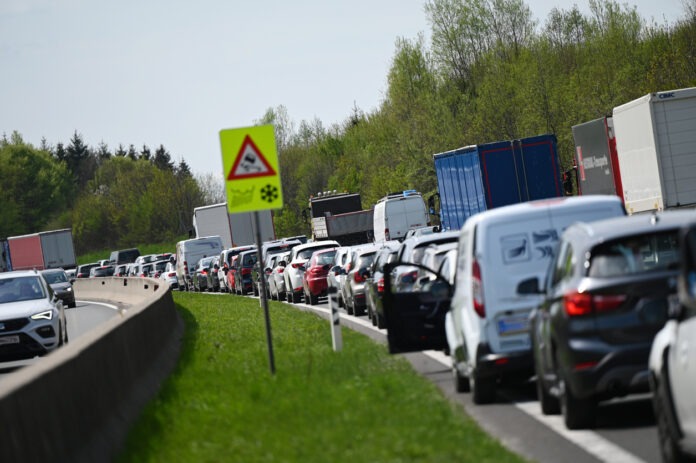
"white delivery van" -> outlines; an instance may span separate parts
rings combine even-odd
[[[401,193],[388,195],[378,201],[374,208],[373,220],[374,240],[377,243],[393,240],[403,240],[409,229],[419,227],[430,225],[429,214],[425,203],[420,193],[413,190],[407,190]]]
[[[178,286],[180,290],[188,290],[192,285],[192,280],[195,270],[196,265],[201,258],[219,255],[223,251],[223,246],[221,237],[217,235],[179,241],[176,246],[176,270]]]
[[[528,202],[489,210],[470,217],[460,231],[455,287],[450,309],[445,320],[445,327],[457,390],[462,393],[471,390],[474,403],[487,403],[495,400],[496,383],[502,379],[529,379],[533,374],[533,360],[528,329],[528,320],[531,310],[541,302],[540,294],[520,294],[520,283],[533,277],[543,282],[561,232],[574,222],[586,222],[626,215],[620,197],[604,195],[590,195]]]

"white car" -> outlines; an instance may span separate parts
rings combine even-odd
[[[178,281],[176,275],[176,264],[170,261],[166,263],[164,270],[160,273],[159,278],[166,281],[172,289],[178,289]]]
[[[528,322],[530,313],[542,300],[540,295],[521,294],[519,290],[520,283],[533,277],[543,282],[562,231],[572,223],[580,221],[587,222],[625,215],[621,200],[615,196],[589,195],[536,201],[495,208],[469,217],[460,231],[455,289],[450,304],[451,315],[445,319],[447,339],[452,356],[455,385],[459,392],[471,391],[473,402],[477,404],[489,403],[495,400],[498,380],[530,378],[534,369]]]
[[[287,299],[290,303],[300,302],[304,290],[303,281],[304,266],[314,252],[320,249],[332,248],[340,246],[338,242],[334,240],[323,240],[296,246],[291,251],[290,261],[283,272]]]
[[[17,271],[0,273],[0,361],[7,361],[31,358],[45,354],[68,342],[67,323],[63,304],[40,273],[33,269],[32,271]]]
[[[654,339],[649,359],[650,382],[653,393],[653,405],[657,423],[659,440],[663,461],[668,462],[690,461],[696,458],[696,396],[693,389],[696,384],[696,299],[696,225],[692,225],[681,244],[682,258],[686,261],[679,279],[679,301],[671,301],[669,312],[668,321]]]

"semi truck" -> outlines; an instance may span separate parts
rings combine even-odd
[[[559,197],[564,195],[560,172],[556,135],[546,134],[527,138],[494,142],[478,145],[472,145],[433,155],[438,185],[438,193],[440,201],[440,221],[442,230],[459,230],[470,215],[493,208],[532,200]]]
[[[613,120],[625,207],[629,214],[696,205],[696,87],[647,94],[613,109]]]
[[[54,268],[72,269],[76,267],[76,259],[73,238],[71,229],[61,229],[11,237],[8,237],[6,244],[3,248],[3,252],[8,258],[4,259],[6,270],[28,270],[35,269],[40,270]]]
[[[310,197],[309,204],[312,237],[316,240],[335,240],[344,246],[366,243],[372,240],[373,226],[373,209],[362,209],[360,193],[339,193],[332,191],[319,193]]]
[[[578,195],[600,194],[617,195],[623,200],[622,184],[612,117],[608,116],[573,126],[572,131],[575,147],[575,163],[576,169],[575,176]]]
[[[217,235],[221,237],[224,249],[240,246],[256,244],[256,226],[253,212],[239,213],[229,213],[227,209],[227,202],[194,208],[193,223],[196,238]],[[262,242],[276,239],[272,214],[270,210],[258,211]]]

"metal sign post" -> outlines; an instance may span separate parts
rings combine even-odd
[[[275,368],[273,347],[271,331],[271,324],[267,296],[267,286],[265,271],[263,267],[261,230],[260,223],[259,212],[255,210],[254,215],[256,231],[257,256],[257,260],[259,267],[259,280],[262,286],[259,288],[260,304],[264,311],[269,360],[271,374],[275,375]]]
[[[340,324],[340,318],[338,309],[337,292],[337,287],[329,286],[327,290],[329,298],[329,304],[331,315],[332,339],[333,350],[337,352],[342,350],[342,334]]]

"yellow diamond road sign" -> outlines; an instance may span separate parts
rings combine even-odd
[[[255,211],[271,209],[280,209],[283,205],[280,173],[273,125],[265,125],[235,129],[220,130],[220,140],[223,162],[228,210],[231,213]]]

